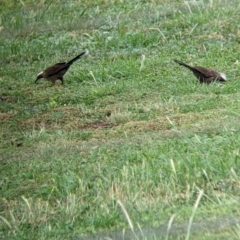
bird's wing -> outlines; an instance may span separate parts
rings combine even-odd
[[[197,66],[193,68],[196,70],[206,78],[216,77],[220,74],[219,73],[212,69],[201,67]]]
[[[44,71],[46,76],[46,77],[50,77],[56,74],[60,71],[66,67],[68,67],[67,63],[65,62],[60,62],[62,63],[58,63],[52,66],[51,66]]]

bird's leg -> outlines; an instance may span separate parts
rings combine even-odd
[[[64,85],[64,81],[63,77],[58,78],[61,80],[62,84],[63,85]]]

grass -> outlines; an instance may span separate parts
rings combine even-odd
[[[13,1],[1,1],[0,42],[0,121],[0,194],[0,238],[7,239],[102,239],[107,236],[117,239],[151,239],[239,239],[239,212],[240,162],[239,142],[240,138],[239,109],[240,105],[239,80],[239,1],[136,1],[106,1],[56,1],[49,2],[19,1],[16,6]],[[54,63],[69,60],[86,48],[91,54],[73,65],[65,76],[65,86],[57,82],[55,86],[44,80],[35,86],[34,81],[38,73]],[[200,85],[189,71],[174,63],[174,58],[193,64],[211,67],[227,74],[229,81],[225,84]]]

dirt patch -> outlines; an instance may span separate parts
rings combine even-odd
[[[2,121],[7,120],[11,118],[12,118],[13,114],[11,113],[0,113],[0,120]]]

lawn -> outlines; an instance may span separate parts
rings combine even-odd
[[[0,186],[0,239],[107,239],[187,239],[240,239],[240,234],[240,83],[240,5],[238,0],[191,1],[171,0],[145,1],[85,0],[57,1],[2,0],[0,4]],[[64,86],[58,80],[55,85],[48,81],[40,81],[35,85],[37,74],[55,63],[68,61],[86,49],[90,54],[73,63],[64,77]],[[175,63],[172,59],[178,59],[192,65],[210,67],[227,75],[227,83],[200,84],[189,70]]]

